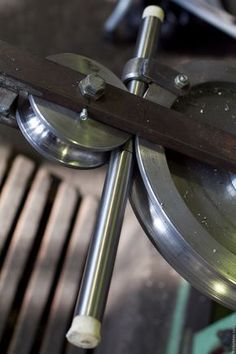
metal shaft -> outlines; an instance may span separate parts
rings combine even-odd
[[[144,58],[150,58],[154,57],[155,53],[156,53],[159,35],[160,35],[161,21],[159,18],[152,16],[148,16],[143,18],[140,28],[136,45],[135,52],[135,57]],[[136,94],[134,95],[143,96],[147,88],[147,84],[141,81],[137,80],[132,80],[128,86],[130,92]]]
[[[86,348],[93,348],[100,342],[100,329],[108,294],[121,230],[132,174],[132,167],[133,163],[132,152],[132,140],[122,149],[112,153],[105,182],[95,229],[91,242],[83,278],[79,295],[75,311],[75,315],[72,326],[67,335],[68,340],[73,344]],[[160,20],[156,15],[147,16],[143,19],[140,32],[136,51],[136,55],[148,58],[155,52],[156,48],[159,30]],[[139,80],[129,84],[129,90],[133,93],[142,96],[145,91],[145,86]],[[152,7],[157,11],[162,11],[157,7]]]
[[[80,315],[91,316],[101,321],[103,316],[106,301],[113,269],[125,209],[129,188],[130,179],[132,171],[132,151],[125,150],[112,152],[107,174],[105,182],[94,232],[88,255],[86,267],[79,297],[76,309],[75,315]]]

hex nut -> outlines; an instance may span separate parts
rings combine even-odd
[[[95,100],[97,100],[104,95],[106,86],[106,84],[105,80],[95,73],[94,73],[87,75],[84,79],[80,81],[79,86],[81,93],[84,97],[91,98]]]
[[[181,89],[189,85],[189,80],[187,75],[183,74],[180,74],[176,76],[175,79],[175,83],[176,87]]]

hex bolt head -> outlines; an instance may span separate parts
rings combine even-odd
[[[181,89],[189,85],[189,80],[187,75],[183,74],[180,74],[176,76],[175,79],[175,83],[176,87]]]
[[[105,80],[95,73],[94,73],[87,75],[84,79],[80,81],[79,86],[81,93],[84,97],[91,98],[95,100],[97,100],[104,95],[106,86],[106,84]]]

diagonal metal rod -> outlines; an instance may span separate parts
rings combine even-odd
[[[133,160],[132,149],[132,141],[129,141],[123,149],[112,153],[106,178],[94,233],[92,238],[82,282],[73,320],[72,325],[67,335],[68,340],[73,344],[80,347],[89,348],[96,347],[100,340],[100,329],[106,303],[115,261],[120,234],[132,175]],[[152,55],[156,48],[161,20],[157,17],[164,14],[159,7],[153,6],[151,11],[149,6],[144,14],[137,45],[136,54],[141,57],[148,57]],[[140,82],[134,82],[129,88],[131,92],[141,96],[145,93],[145,85]]]

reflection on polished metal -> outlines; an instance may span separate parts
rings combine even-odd
[[[80,118],[80,114],[33,96],[31,95],[28,100],[22,100],[17,113],[17,119],[19,126],[27,140],[42,154],[47,158],[54,159],[70,167],[87,168],[98,167],[107,161],[107,152],[123,144],[127,141],[129,134],[120,131],[89,118],[89,112],[86,120]],[[112,72],[96,62],[90,59],[74,54],[59,54],[48,58],[62,65],[67,66],[84,74],[95,72],[101,76],[105,81],[120,88],[125,89],[123,84]]]
[[[63,135],[61,136],[45,123],[44,119],[37,115],[30,104],[32,96],[29,99],[19,104],[16,116],[18,124],[23,134],[26,138],[35,148],[41,154],[48,159],[54,160],[70,167],[85,169],[98,167],[106,162],[108,155],[107,153],[100,153],[87,151],[77,147],[77,145],[69,142],[65,139]],[[77,119],[78,124],[82,124],[79,122],[80,117],[79,113]],[[72,111],[71,115],[76,115]]]
[[[100,340],[100,329],[109,289],[122,225],[125,208],[127,200],[132,172],[132,146],[130,141],[124,150],[112,152],[103,192],[96,224],[89,250],[87,260],[74,317],[71,328],[67,335],[68,340],[73,344],[85,348],[92,348],[97,346]]]
[[[133,141],[131,140],[127,143],[125,148],[112,153],[108,171],[104,187],[95,229],[92,239],[88,255],[84,274],[76,307],[75,314],[71,327],[67,335],[67,339],[74,345],[85,348],[93,348],[97,346],[100,340],[100,329],[108,294],[118,245],[129,188],[132,176],[133,164]],[[160,24],[163,19],[163,12],[159,7],[151,6],[145,10],[136,49],[136,54],[142,57],[151,57],[156,50]],[[129,83],[129,90],[133,93],[137,95],[143,96],[146,88],[146,84],[140,81],[134,81]],[[160,20],[160,13],[162,16]]]
[[[223,172],[173,152],[166,151],[161,147],[137,138],[136,143],[136,150],[139,169],[136,173],[132,190],[132,203],[139,219],[154,244],[177,271],[201,291],[227,306],[236,309],[236,193],[233,176],[229,173]],[[197,115],[199,119],[228,131],[236,133],[236,74],[224,62],[194,62],[178,68],[189,77],[191,88],[190,92],[184,96],[178,98],[171,95],[167,91],[160,96],[151,96],[152,100],[193,116]],[[164,99],[166,94],[166,103]]]

